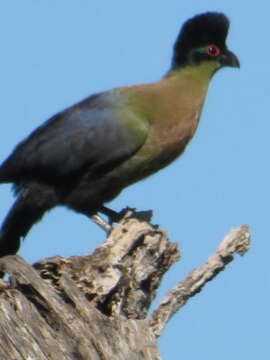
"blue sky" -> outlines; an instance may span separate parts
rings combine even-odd
[[[46,1],[38,0],[10,0],[0,2],[0,37],[1,41],[0,84],[1,101],[0,112],[0,161],[4,160],[18,142],[37,126],[55,113],[93,93],[119,86],[158,80],[168,70],[172,52],[172,46],[182,23],[191,16],[206,11],[221,11],[228,15],[232,22],[228,42],[229,48],[237,54],[241,62],[241,71],[228,68],[217,73],[211,84],[197,133],[183,156],[172,165],[156,175],[125,190],[110,206],[118,211],[127,205],[143,210],[154,209],[154,221],[168,231],[171,240],[180,244],[182,258],[165,277],[159,292],[157,301],[194,267],[201,265],[216,248],[223,237],[231,228],[246,223],[250,225],[253,239],[252,249],[244,258],[239,257],[173,318],[160,340],[160,347],[164,358],[221,360],[231,358],[269,358],[269,307],[270,299],[269,276],[269,183],[270,121],[268,108],[270,100],[269,39],[270,30],[268,1],[252,2],[239,2],[231,0],[182,2],[177,0],[158,1],[154,0],[143,1],[65,0]],[[20,254],[30,262],[58,254],[64,256],[86,254],[104,241],[104,233],[85,217],[59,207],[46,215],[42,222],[35,226],[24,241]],[[0,190],[0,219],[4,218],[13,200],[9,185],[1,185]]]

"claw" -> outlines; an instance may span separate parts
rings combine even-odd
[[[109,224],[112,225],[112,223],[116,223],[120,222],[123,217],[124,216],[126,211],[122,212],[124,211],[119,212],[119,213],[107,207],[103,206],[102,206],[99,211],[100,212],[108,217],[109,221]]]

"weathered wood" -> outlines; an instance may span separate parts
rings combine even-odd
[[[0,360],[11,360],[76,359],[83,360],[120,360],[161,359],[155,340],[172,314],[173,307],[163,303],[152,318],[147,319],[147,314],[163,275],[179,257],[177,246],[169,241],[165,232],[145,221],[145,217],[129,211],[119,224],[111,233],[106,242],[90,255],[68,258],[56,257],[42,260],[31,266],[18,256],[8,256],[0,260],[0,270],[12,274],[8,282],[0,281]],[[204,268],[199,275],[203,278]],[[175,294],[175,299],[179,299],[179,294]],[[195,286],[193,292],[197,291]]]
[[[207,261],[206,264],[193,270],[185,279],[179,282],[175,288],[168,292],[150,319],[150,325],[158,338],[171,317],[185,305],[189,299],[201,291],[206,284],[215,277],[234,259],[233,255],[236,254],[244,255],[250,248],[250,235],[247,225],[240,226],[242,227],[234,229],[227,235],[221,243],[216,253],[211,256]]]
[[[22,272],[16,279],[16,284],[4,290],[1,295],[1,306],[0,313],[1,333],[0,358],[4,360],[19,359],[125,359],[159,359],[158,351],[156,347],[154,336],[151,332],[146,321],[138,321],[115,317],[113,318],[104,315],[91,304],[80,291],[74,282],[68,275],[63,274],[61,284],[66,292],[64,300],[52,287],[41,280],[35,270],[17,257],[9,257],[8,261]]]
[[[129,216],[123,220],[111,233],[106,242],[94,251],[92,255],[81,257],[72,257],[68,259],[57,257],[40,261],[34,265],[44,279],[51,282],[60,290],[59,280],[63,273],[70,275],[80,289],[92,303],[96,305],[103,313],[110,316],[120,315],[134,319],[144,319],[155,295],[163,275],[179,258],[179,252],[176,244],[169,242],[166,232],[154,227],[146,222]]]
[[[31,266],[27,264],[18,256],[11,256],[3,258],[0,265],[1,270],[13,275],[8,285],[2,282],[0,297],[0,360],[23,359],[136,359],[160,359],[155,339],[146,319],[147,311],[154,297],[162,276],[179,257],[176,245],[169,242],[165,233],[143,221],[130,217],[124,219],[111,233],[106,242],[91,255],[66,259],[59,257],[43,260]]]

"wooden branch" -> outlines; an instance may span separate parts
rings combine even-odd
[[[171,317],[185,305],[187,301],[201,290],[207,282],[213,279],[221,271],[225,269],[226,265],[233,260],[233,254],[237,253],[243,255],[247,252],[250,246],[250,234],[247,225],[242,226],[232,230],[224,239],[221,243],[216,253],[209,258],[205,265],[194,270],[172,290],[168,292],[168,293],[154,312],[149,322],[152,329],[156,337],[160,336],[161,333]]]
[[[179,257],[176,245],[169,242],[165,232],[131,216],[124,218],[112,232],[106,242],[91,255],[66,259],[59,257],[43,260],[31,266],[27,264],[18,256],[9,256],[0,260],[0,270],[13,275],[8,283],[1,281],[0,286],[0,360],[84,359],[122,360],[159,360],[160,356],[155,339],[146,319],[147,311],[160,283],[162,276]]]
[[[156,295],[156,291],[166,271],[178,260],[180,255],[176,244],[169,242],[166,232],[144,221],[141,213],[128,212],[121,222],[115,227],[103,245],[96,249],[92,255],[84,256],[75,256],[68,259],[57,257],[43,260],[33,265],[45,280],[52,282],[60,291],[59,280],[63,273],[69,274],[83,293],[105,314],[110,316],[121,315],[127,318],[140,319],[146,318],[149,306]]]
[[[58,359],[81,359],[85,360],[100,359],[131,360],[144,359],[159,359],[158,350],[146,321],[140,322],[118,318],[110,318],[105,316],[89,303],[67,274],[63,274],[61,278],[61,285],[66,295],[64,299],[41,279],[34,269],[17,256],[6,257],[6,269],[19,270],[20,272],[13,281],[13,286],[2,288],[0,315],[0,329],[1,333],[0,350],[0,360],[20,360],[33,359],[37,360]]]
[[[178,260],[180,255],[176,244],[170,242],[165,231],[161,230],[156,226],[149,225],[149,212],[137,213],[129,210],[118,225],[114,228],[104,244],[95,250],[91,255],[67,258],[57,257],[42,260],[31,266],[18,256],[8,256],[0,260],[0,271],[6,272],[12,275],[8,282],[0,281],[0,360],[23,360],[27,359],[44,360],[72,359],[95,360],[159,360],[160,357],[156,343],[157,338],[170,318],[187,300],[201,289],[205,283],[214,277],[231,260],[234,252],[243,254],[248,248],[249,235],[247,227],[234,230],[224,241],[215,255],[211,257],[206,265],[194,271],[172,291],[165,298],[150,320],[146,317],[164,273]]]

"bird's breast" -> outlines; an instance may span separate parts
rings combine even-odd
[[[150,123],[146,140],[142,147],[134,154],[117,168],[110,176],[114,184],[119,184],[119,188],[123,187],[136,182],[158,171],[168,165],[180,155],[185,150],[186,146],[194,134],[198,124],[207,89],[207,83],[193,83],[192,81],[180,82],[180,86],[173,78],[153,85],[139,86],[128,90],[131,92],[129,107],[139,114],[142,120]]]
[[[170,121],[164,121],[165,125],[162,123],[158,126],[152,126],[146,141],[139,151],[135,154],[118,168],[117,173],[118,179],[126,185],[134,183],[162,169],[176,159],[184,150],[189,141],[192,137],[197,127],[200,115],[200,111],[198,109],[181,116],[178,120],[170,118]],[[173,117],[177,118],[177,113],[175,113]]]
[[[149,160],[145,164],[145,168],[151,172],[155,172],[169,164],[179,156],[184,151],[186,146],[194,134],[197,127],[200,115],[200,112],[198,109],[188,112],[184,114],[182,112],[178,113],[177,112],[168,120],[160,124],[160,127],[153,127],[145,144],[141,150],[141,155],[139,150],[137,155]]]

